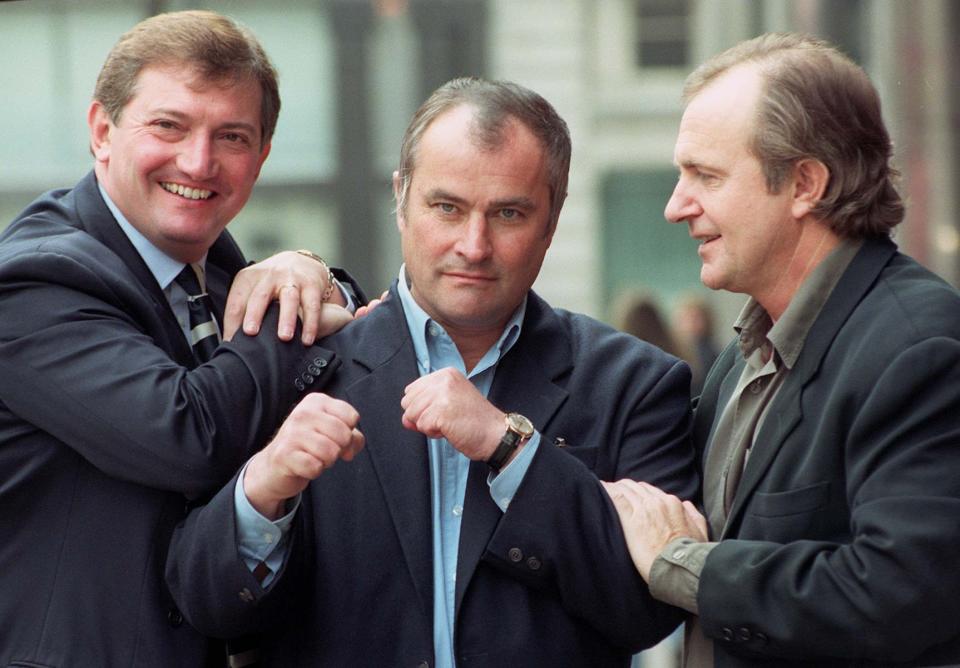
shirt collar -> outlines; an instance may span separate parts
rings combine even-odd
[[[862,240],[845,239],[819,263],[801,285],[780,318],[774,323],[763,307],[751,297],[746,303],[734,326],[739,336],[739,344],[742,355],[748,359],[753,352],[764,345],[770,345],[788,369],[792,368],[799,356],[809,331],[846,269],[862,245]]]
[[[427,373],[432,368],[427,338],[428,327],[434,326],[443,330],[442,326],[434,321],[417,303],[409,289],[404,265],[401,265],[398,281],[398,291],[408,328],[412,338],[415,353],[422,373]],[[527,305],[526,297],[507,322],[499,339],[469,375],[473,375],[497,363],[512,347],[519,337]]]
[[[164,253],[155,246],[138,230],[128,221],[106,192],[102,185],[98,182],[98,187],[105,203],[117,222],[147,266],[149,270],[163,290],[169,286],[184,267],[185,263],[175,260]],[[206,255],[200,262],[201,266],[205,263]]]

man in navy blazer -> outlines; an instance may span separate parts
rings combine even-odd
[[[889,164],[892,147],[881,117],[878,96],[863,70],[825,42],[794,35],[768,35],[743,43],[707,62],[688,78],[675,158],[681,176],[665,211],[669,221],[688,223],[691,236],[701,241],[702,279],[706,286],[750,295],[736,326],[739,334],[714,364],[695,410],[694,441],[704,469],[704,520],[655,488],[627,481],[610,486],[637,565],[657,598],[695,613],[688,625],[686,666],[960,666],[960,572],[956,560],[960,536],[960,296],[955,289],[898,251],[888,235],[905,214]],[[701,536],[708,522],[711,541]]]
[[[677,611],[653,601],[630,561],[614,508],[598,481],[627,477],[650,481],[688,499],[698,488],[689,441],[689,368],[663,351],[581,315],[551,307],[530,290],[552,239],[566,191],[571,146],[566,125],[544,98],[516,84],[459,78],[439,88],[415,115],[405,135],[394,188],[405,265],[382,305],[323,342],[344,364],[327,391],[355,408],[365,446],[351,462],[335,463],[342,450],[327,443],[328,434],[343,442],[351,421],[291,421],[208,506],[194,511],[172,540],[167,579],[186,616],[211,635],[260,632],[260,661],[268,666],[628,666],[633,653],[658,641],[678,625]]]
[[[316,296],[311,326],[329,284],[327,267],[303,254],[285,253],[250,269],[224,227],[246,202],[269,147],[279,108],[275,72],[255,39],[231,21],[209,12],[184,12],[147,19],[121,38],[104,64],[89,114],[94,170],[71,189],[48,192],[30,205],[0,238],[0,665],[44,667],[188,666],[225,665],[226,655],[185,622],[162,581],[168,536],[190,507],[223,484],[270,436],[308,388],[321,385],[337,363],[327,351],[292,340],[298,302]],[[172,281],[188,262],[202,268],[215,315],[229,333],[223,310],[232,279],[244,285],[233,317],[256,321],[265,306],[258,295],[281,293],[283,318],[272,310],[264,325],[286,337],[279,342],[270,330],[257,338],[241,333],[201,365],[188,341],[187,293]],[[245,292],[252,293],[250,313],[244,314]]]

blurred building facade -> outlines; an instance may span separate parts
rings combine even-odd
[[[403,129],[415,108],[434,87],[454,76],[473,74],[519,81],[548,97],[569,122],[575,145],[569,193],[557,236],[535,288],[553,303],[602,317],[618,292],[639,286],[656,292],[669,303],[679,293],[699,289],[697,256],[683,226],[665,224],[661,212],[675,180],[671,151],[681,111],[679,96],[683,77],[700,60],[742,39],[770,30],[802,30],[832,39],[865,67],[878,85],[895,142],[909,209],[897,239],[903,248],[956,285],[960,280],[960,228],[956,214],[960,181],[960,4],[949,0],[423,0],[286,0],[282,5],[253,0],[22,0],[0,3],[0,53],[5,64],[0,81],[8,103],[0,108],[0,220],[8,220],[40,190],[73,184],[90,166],[84,115],[98,67],[117,36],[146,15],[202,6],[235,16],[258,34],[280,70],[283,108],[273,149],[251,203],[231,227],[250,257],[262,257],[279,248],[312,247],[353,269],[374,294],[393,279],[400,259],[390,185]],[[742,299],[710,294],[725,320],[731,319]]]

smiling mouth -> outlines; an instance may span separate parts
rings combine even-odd
[[[188,187],[170,182],[161,182],[160,184],[163,189],[169,192],[191,200],[207,200],[213,195],[213,191]]]

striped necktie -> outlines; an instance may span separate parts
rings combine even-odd
[[[203,281],[203,269],[198,265],[186,265],[175,280],[186,293],[189,319],[191,346],[198,361],[202,363],[210,359],[220,340],[220,333],[212,311],[212,303],[209,296],[201,285]]]

